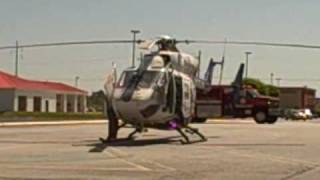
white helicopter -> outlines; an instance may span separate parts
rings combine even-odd
[[[115,69],[108,77],[105,86],[107,108],[106,112],[109,120],[109,134],[108,141],[115,139],[118,129],[123,126],[118,126],[118,119],[120,119],[126,124],[132,125],[135,129],[127,138],[133,138],[134,134],[143,132],[145,128],[172,129],[176,130],[181,134],[184,139],[183,143],[192,143],[186,133],[195,134],[199,136],[201,141],[206,141],[206,138],[196,129],[188,126],[195,112],[196,89],[195,82],[196,76],[199,70],[199,59],[185,53],[180,52],[176,46],[177,41],[167,36],[163,36],[152,41],[145,41],[140,44],[141,48],[149,50],[157,45],[158,49],[143,56],[138,67],[129,68],[123,71],[118,81],[115,76]]]

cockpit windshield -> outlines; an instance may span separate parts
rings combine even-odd
[[[135,71],[124,71],[121,76],[119,80],[118,85],[119,87],[123,87],[127,86],[130,82],[130,81],[132,78],[137,72]]]
[[[160,72],[158,71],[148,71],[144,73],[141,80],[138,85],[139,87],[143,88],[147,88],[151,87],[151,86],[158,78],[158,76]]]
[[[155,82],[161,77],[161,72],[159,71],[147,71],[145,72],[144,72],[138,84],[138,87],[143,88],[150,88],[153,84]],[[126,71],[121,75],[118,86],[121,87],[125,87],[132,83],[133,78],[137,75],[137,71]]]

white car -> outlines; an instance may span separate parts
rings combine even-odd
[[[296,117],[298,118],[296,119],[301,119],[306,120],[307,119],[307,115],[305,113],[303,109],[298,111]]]
[[[306,119],[312,119],[313,117],[313,115],[310,109],[304,109],[302,110],[306,117]]]

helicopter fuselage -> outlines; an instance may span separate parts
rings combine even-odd
[[[117,115],[123,122],[135,125],[150,126],[156,126],[160,124],[166,124],[172,120],[181,118],[188,122],[194,114],[195,98],[196,93],[195,91],[194,78],[198,70],[199,61],[190,55],[177,52],[165,51],[161,51],[159,52],[145,55],[141,62],[142,63],[146,63],[146,69],[142,74],[137,85],[134,89],[131,97],[129,101],[123,100],[122,96],[130,84],[134,76],[136,76],[139,70],[138,68],[130,68],[125,70],[122,74],[114,89],[113,102],[114,108]]]

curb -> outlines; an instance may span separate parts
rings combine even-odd
[[[254,123],[254,120],[240,119],[208,119],[207,123],[208,122],[213,123],[231,123],[229,124],[236,123]]]

